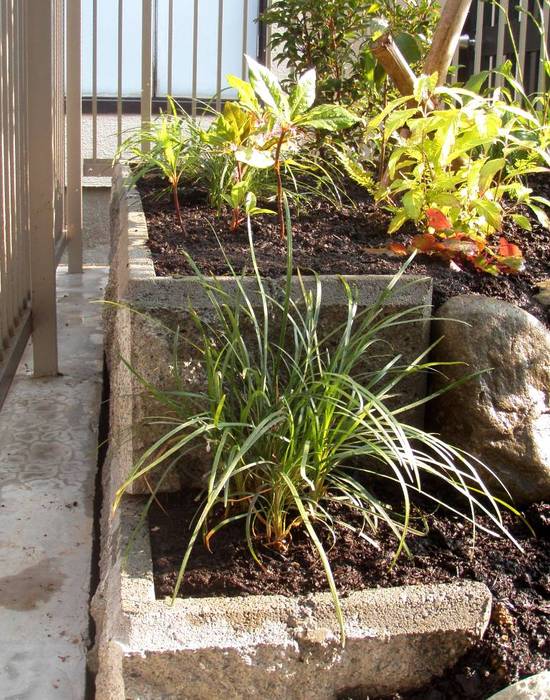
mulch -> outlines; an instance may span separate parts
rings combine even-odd
[[[485,583],[493,594],[493,612],[489,627],[483,639],[442,678],[414,693],[394,695],[385,700],[483,700],[515,680],[545,670],[550,660],[550,504],[532,505],[524,514],[536,534],[534,536],[518,517],[505,513],[505,525],[522,546],[522,552],[506,537],[496,538],[478,530],[473,548],[471,526],[457,518],[440,511],[426,516],[417,511],[415,526],[426,535],[412,535],[408,541],[412,559],[403,554],[394,566],[390,567],[396,544],[388,529],[382,525],[376,537],[380,550],[341,527],[329,557],[336,582],[342,596],[351,591],[369,588],[445,582],[468,579]],[[302,531],[295,531],[288,551],[280,552],[258,545],[264,567],[258,566],[251,557],[244,539],[242,521],[223,528],[211,540],[211,553],[199,541],[192,555],[179,595],[183,597],[244,596],[259,594],[295,595],[327,590],[325,575],[316,552]],[[157,597],[171,596],[189,536],[189,524],[198,506],[193,491],[159,495],[159,503],[152,506],[149,518]],[[347,521],[353,521],[354,515],[347,514]],[[478,522],[489,524],[481,516]]]
[[[367,249],[385,247],[390,239],[387,234],[389,215],[374,203],[368,194],[350,181],[346,186],[347,195],[356,203],[339,209],[320,198],[311,208],[292,212],[294,261],[295,268],[306,274],[314,271],[320,274],[393,274],[400,268],[402,258],[369,253]],[[203,272],[218,275],[228,274],[226,255],[237,271],[249,271],[251,267],[247,232],[244,228],[234,233],[229,231],[228,214],[218,217],[208,205],[206,192],[182,187],[181,196],[185,233],[180,227],[169,195],[157,197],[163,186],[157,177],[143,178],[138,187],[143,199],[149,232],[149,243],[158,276],[176,276],[193,274],[182,252],[186,250]],[[528,311],[544,322],[549,323],[549,316],[533,297],[537,293],[540,282],[550,277],[550,233],[532,217],[532,232],[526,232],[511,224],[503,233],[509,241],[518,245],[522,251],[526,262],[525,270],[518,274],[493,277],[467,266],[456,272],[445,261],[425,255],[418,256],[410,268],[410,273],[433,277],[435,308],[454,295],[476,293],[503,299]],[[262,215],[252,220],[256,254],[261,272],[268,277],[284,276],[286,268],[286,245],[279,235],[275,217]],[[550,177],[543,175],[533,179],[532,187],[538,193],[550,198]],[[410,224],[393,237],[395,241],[406,242],[415,232]]]

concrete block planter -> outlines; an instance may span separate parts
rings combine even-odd
[[[123,170],[118,166],[114,174],[111,207],[112,241],[111,275],[107,298],[124,304],[141,313],[137,314],[124,307],[112,308],[106,312],[106,344],[112,389],[110,442],[117,455],[118,482],[122,482],[141,453],[156,437],[151,429],[140,425],[145,416],[155,414],[154,404],[120,358],[126,359],[146,379],[163,388],[174,386],[171,370],[173,363],[172,334],[160,325],[159,321],[173,330],[179,326],[181,336],[194,340],[197,333],[188,313],[190,302],[194,308],[207,315],[211,306],[195,277],[157,277],[147,243],[147,227],[138,193],[125,187]],[[431,279],[409,276],[398,286],[387,312],[422,306],[425,322],[395,328],[385,336],[390,356],[401,353],[404,363],[411,361],[428,347],[430,334]],[[347,309],[345,297],[338,275],[322,276],[323,294],[320,325],[328,332],[344,321]],[[357,293],[359,306],[371,304],[390,281],[390,275],[346,277]],[[180,349],[178,361],[185,384],[191,391],[200,388],[202,379],[199,357],[193,351]],[[416,374],[403,387],[403,395],[399,400],[408,402],[426,394],[426,375]],[[208,455],[198,449],[185,466],[185,480],[200,481]],[[163,482],[163,490],[175,490],[182,484],[182,471]],[[272,295],[282,294],[282,282],[277,280],[266,281]],[[365,358],[365,366],[374,367],[388,360],[380,358]],[[424,419],[420,409],[412,418],[420,425]],[[146,492],[146,487],[137,484],[133,493]],[[221,282],[231,290],[232,280],[220,278]],[[250,288],[254,289],[255,281],[250,279]],[[300,293],[296,279],[296,297]]]
[[[139,532],[126,562],[123,557],[126,543],[138,520],[143,501],[128,495],[116,519],[108,524],[102,558],[102,582],[92,605],[97,628],[96,659],[98,666],[96,682],[97,700],[201,700],[255,698],[275,700],[331,700],[350,692],[356,698],[402,691],[421,686],[453,664],[483,633],[490,618],[491,596],[485,585],[473,582],[367,590],[355,593],[342,600],[347,624],[347,645],[341,649],[333,606],[328,592],[303,597],[259,596],[228,598],[178,599],[172,606],[169,601],[155,599],[149,538],[145,529]]]
[[[342,649],[330,593],[296,597],[258,596],[227,598],[178,599],[174,604],[155,598],[149,537],[146,527],[139,530],[127,560],[123,557],[130,534],[138,524],[143,501],[136,494],[145,490],[145,485],[124,498],[119,512],[110,515],[115,492],[142,451],[156,436],[138,424],[155,408],[120,358],[128,360],[144,377],[165,388],[171,387],[171,334],[155,322],[193,334],[188,314],[189,303],[206,315],[210,308],[195,278],[157,278],[146,243],[147,229],[138,194],[124,187],[122,170],[116,170],[112,202],[112,267],[108,297],[123,304],[107,309],[107,350],[111,379],[111,425],[109,454],[104,474],[102,528],[101,581],[91,606],[98,631],[90,665],[96,670],[97,700],[153,700],[173,699],[206,700],[223,697],[236,700],[244,697],[298,700],[328,700],[352,694],[355,698],[394,693],[420,687],[452,665],[482,636],[490,618],[491,594],[483,584],[469,582],[358,591],[342,600],[348,643]],[[404,362],[413,359],[429,345],[431,281],[409,278],[415,284],[398,287],[390,310],[426,305],[424,321],[387,338],[392,353],[402,353]],[[323,277],[323,322],[327,330],[342,321],[344,296],[337,277]],[[389,281],[389,276],[347,278],[356,287],[360,304],[370,304]],[[198,453],[166,487],[172,489],[198,481],[208,455]],[[188,388],[201,387],[202,378],[199,358],[188,352],[178,359]],[[406,401],[425,394],[425,378],[418,374],[407,388]],[[272,295],[278,294],[278,280],[269,281]]]

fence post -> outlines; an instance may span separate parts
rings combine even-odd
[[[152,117],[152,81],[153,59],[153,23],[152,0],[142,0],[142,79],[141,102],[141,118],[142,126],[151,121]],[[144,152],[149,150],[149,143],[145,141],[141,146]]]
[[[67,53],[66,57],[67,85],[66,110],[67,132],[67,222],[68,244],[68,273],[82,273],[82,183],[81,122],[82,103],[81,92],[81,0],[70,0],[67,4]]]
[[[31,299],[33,331],[33,356],[35,376],[55,376],[58,372],[56,293],[56,270],[54,228],[55,223],[54,208],[54,106],[56,89],[53,67],[54,7],[53,0],[28,0],[27,35],[28,102],[27,107],[28,125],[29,204],[30,238]]]

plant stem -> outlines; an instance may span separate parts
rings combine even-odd
[[[178,186],[176,182],[172,187],[173,191],[173,196],[174,204],[176,212],[180,225],[181,229],[184,234],[186,232],[182,217],[179,199],[178,192]]]
[[[286,128],[282,127],[276,149],[275,158],[275,166],[274,164],[277,180],[277,204],[279,225],[280,237],[285,240],[285,225],[283,207],[283,190],[281,173],[280,168],[281,165],[280,160],[280,155],[283,142],[287,132]]]

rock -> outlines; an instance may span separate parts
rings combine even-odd
[[[493,695],[489,700],[548,700],[550,697],[550,671],[544,671],[516,683]]]
[[[542,281],[538,283],[539,291],[534,298],[543,306],[547,308],[550,307],[550,278]]]
[[[503,301],[482,296],[454,296],[435,313],[438,320],[433,323],[433,339],[443,338],[434,351],[434,360],[466,363],[443,368],[446,376],[453,381],[478,371],[483,373],[440,397],[428,407],[428,424],[446,440],[476,456],[492,469],[505,485],[516,503],[528,503],[548,499],[550,495],[550,335],[544,325],[528,313]],[[487,474],[486,483],[494,490],[499,490],[498,481]],[[446,379],[437,378],[433,388],[439,388]]]

